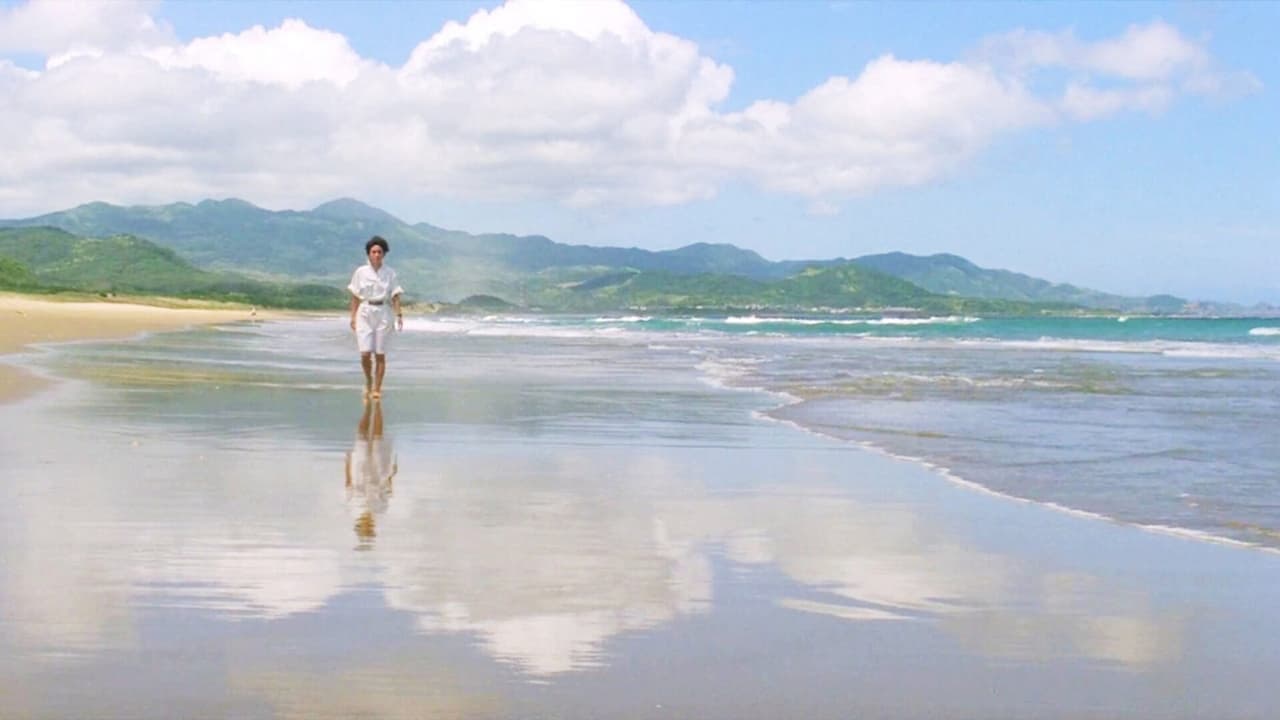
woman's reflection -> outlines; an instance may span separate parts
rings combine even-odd
[[[398,468],[391,441],[383,436],[383,418],[381,402],[373,401],[365,404],[357,429],[357,436],[352,449],[346,454],[345,469],[345,485],[349,505],[357,515],[354,529],[359,540],[358,549],[370,549],[376,534],[376,516],[384,512],[391,494],[393,480]]]

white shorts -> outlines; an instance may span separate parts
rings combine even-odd
[[[392,306],[388,304],[374,306],[367,303],[361,303],[356,314],[356,334],[359,352],[364,353],[385,354],[389,343],[389,339],[394,329],[394,315]]]

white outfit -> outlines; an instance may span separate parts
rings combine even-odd
[[[348,287],[349,292],[361,301],[356,313],[356,333],[360,353],[385,354],[395,323],[393,298],[403,292],[394,270],[384,263],[378,271],[368,264],[356,268]]]

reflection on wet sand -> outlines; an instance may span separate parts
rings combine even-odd
[[[227,619],[278,619],[323,609],[351,588],[376,590],[389,608],[411,614],[421,633],[467,635],[492,657],[534,676],[546,676],[605,665],[610,640],[712,612],[716,583],[713,568],[777,571],[791,583],[762,586],[782,613],[803,612],[847,620],[937,623],[980,653],[997,656],[1080,656],[1141,667],[1180,652],[1184,623],[1094,577],[1064,596],[1060,570],[1034,568],[1019,554],[984,550],[936,522],[937,511],[925,503],[870,501],[852,493],[850,480],[867,456],[856,450],[800,456],[805,450],[708,447],[684,450],[620,444],[494,443],[493,436],[470,436],[445,450],[422,441],[393,449],[380,402],[362,406],[350,446],[348,405],[332,423],[343,439],[328,452],[284,430],[234,435],[223,431],[227,413],[210,418],[166,394],[133,391],[130,424],[62,423],[60,439],[76,452],[51,452],[41,434],[26,441],[12,434],[4,456],[24,482],[23,503],[6,508],[0,531],[6,553],[0,599],[5,634],[65,653],[131,647],[139,607],[178,607]],[[309,397],[276,410],[283,418],[315,408]],[[338,455],[343,457],[345,498],[337,496],[334,478]],[[739,478],[734,493],[707,490],[725,477]],[[1037,645],[1033,637],[1071,637],[1071,641]],[[514,386],[509,395],[488,390],[514,404],[522,391]],[[358,547],[378,552],[350,553],[353,524]],[[230,409],[242,405],[234,395],[218,400]],[[400,469],[400,457],[420,458]]]
[[[1131,590],[1126,592],[1100,582],[1098,578],[1078,573],[1049,572],[1038,578],[1038,587],[1030,589],[1035,602],[1030,609],[1020,611],[977,608],[972,612],[946,619],[944,628],[985,656],[1009,660],[1043,660],[1080,656],[1136,670],[1176,660],[1182,656],[1187,629],[1193,620],[1188,614],[1156,610],[1143,594]]]
[[[349,503],[335,505],[294,456],[255,452],[196,469],[188,467],[195,450],[178,436],[142,445],[132,457],[102,450],[95,474],[82,476],[77,491],[94,502],[69,504],[57,493],[31,495],[21,509],[26,542],[7,537],[3,604],[9,638],[36,635],[40,645],[66,653],[130,647],[139,605],[195,609],[226,618],[279,618],[321,610],[348,587],[379,589],[389,607],[412,614],[420,632],[468,634],[492,657],[537,677],[607,665],[606,645],[618,635],[655,630],[679,617],[712,612],[716,557],[730,569],[773,568],[795,584],[770,587],[782,612],[802,611],[848,620],[935,622],[984,656],[1030,658],[1083,657],[1140,668],[1180,654],[1185,619],[1155,612],[1140,594],[1118,592],[1111,581],[1032,568],[1015,556],[978,550],[930,520],[929,510],[908,504],[868,503],[819,478],[792,478],[783,489],[765,484],[726,495],[706,491],[701,466],[661,453],[573,448],[486,448],[483,459],[466,454],[424,462],[386,508],[397,464],[375,405],[361,416],[347,466]],[[371,519],[355,525],[362,544],[372,544],[376,518],[394,514],[396,531],[378,537],[378,552],[350,554],[349,512]],[[730,449],[736,473],[768,465],[769,457]],[[181,491],[153,504],[167,477],[182,477]],[[289,513],[263,501],[262,487],[274,498],[288,496]],[[281,479],[281,464],[302,470],[292,482]],[[170,513],[186,508],[182,522],[171,522]],[[130,448],[127,436],[113,441]]]
[[[712,578],[708,556],[688,538],[675,538],[665,531],[662,513],[655,505],[655,480],[664,492],[690,493],[680,478],[685,471],[654,458],[647,462],[634,458],[624,465],[603,465],[599,456],[568,450],[541,456],[441,462],[431,482],[414,480],[414,497],[397,499],[412,502],[412,524],[379,552],[389,605],[413,613],[421,631],[471,633],[492,656],[539,676],[599,666],[605,641],[621,633],[653,629],[681,615],[704,612],[710,607]]]
[[[376,536],[376,518],[385,511],[393,490],[393,480],[399,468],[391,440],[384,436],[383,411],[381,400],[366,400],[358,425],[354,446],[346,453],[344,465],[345,485],[348,502],[356,516],[354,526],[360,549],[370,549]]]
[[[1090,575],[1038,570],[1004,556],[967,547],[948,534],[930,528],[922,512],[907,506],[867,505],[839,497],[783,497],[740,500],[734,515],[751,528],[746,552],[741,551],[741,541],[728,543],[729,556],[745,564],[772,564],[807,588],[824,594],[823,599],[783,598],[783,607],[850,620],[935,621],[981,655],[1002,658],[1040,659],[1082,657],[1139,668],[1178,658],[1188,619],[1176,615],[1157,613],[1138,591],[1126,591]]]
[[[517,467],[491,461],[487,475],[476,478],[475,469],[442,465],[427,494],[412,499],[413,530],[382,558],[389,605],[414,613],[423,632],[470,632],[494,658],[510,662],[537,676],[589,668],[603,662],[603,645],[618,634],[654,628],[679,616],[711,610],[714,557],[721,552],[731,567],[773,567],[804,588],[804,595],[776,598],[781,607],[849,620],[937,621],[965,617],[1025,626],[1026,614],[1056,634],[1092,638],[1073,644],[1072,655],[1144,666],[1178,651],[1184,628],[1176,618],[1156,617],[1140,603],[1116,604],[1117,593],[1097,579],[1078,612],[1066,613],[1047,595],[1016,614],[1006,607],[1009,597],[1022,597],[1022,584],[1042,574],[1009,557],[974,549],[952,534],[935,527],[913,506],[868,504],[841,495],[838,488],[797,480],[776,492],[762,487],[753,497],[724,497],[697,492],[698,480],[681,476],[688,470],[656,456],[632,459],[609,474],[609,492],[563,486],[593,474],[594,460],[565,452],[555,456],[556,466]],[[1138,650],[1134,644],[1156,635],[1166,640]],[[975,652],[990,653],[992,646],[974,643]],[[943,628],[963,628],[966,623],[946,621]],[[653,492],[654,478],[662,478],[662,492]]]
[[[810,497],[777,492],[760,497],[735,500],[732,511],[738,526],[729,529],[728,553],[737,563],[774,565],[802,585],[843,599],[861,609],[881,611],[874,617],[891,616],[903,620],[961,611],[991,603],[1006,591],[1012,562],[1004,557],[972,549],[947,533],[936,530],[910,506],[870,505],[829,493],[814,492]]]

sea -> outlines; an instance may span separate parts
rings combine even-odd
[[[633,315],[609,316],[493,316],[415,321],[408,330],[409,337],[505,337],[518,355],[565,341],[602,343],[628,355],[621,363],[688,363],[714,386],[765,393],[760,416],[929,465],[967,487],[1111,521],[1210,540],[1280,550],[1280,318],[1218,317],[897,317],[834,315]]]

